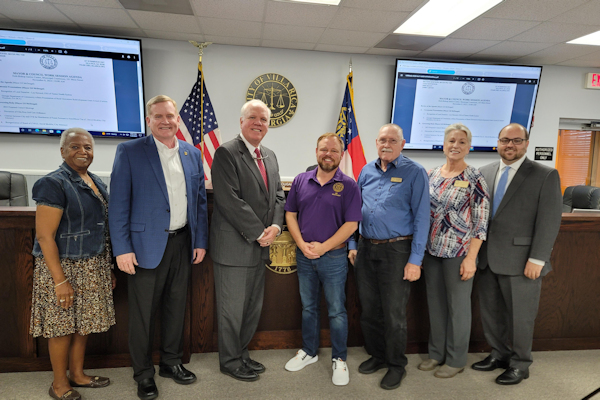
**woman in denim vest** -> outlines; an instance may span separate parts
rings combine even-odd
[[[106,185],[96,176],[87,170],[93,159],[94,140],[88,131],[80,128],[72,128],[63,132],[60,142],[60,150],[64,163],[55,171],[38,180],[33,186],[32,197],[36,202],[36,238],[33,251],[35,257],[30,332],[35,337],[42,336],[48,339],[48,347],[54,375],[54,380],[48,394],[55,399],[81,399],[80,394],[72,387],[88,387],[95,388],[107,386],[110,382],[109,378],[88,376],[82,371],[88,334],[107,331],[116,322],[112,294],[116,281],[113,273],[107,223],[107,211],[108,197]]]

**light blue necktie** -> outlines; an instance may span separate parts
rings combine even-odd
[[[506,166],[500,178],[493,201],[493,206],[492,217],[494,216],[500,204],[505,193],[507,184],[510,167]]]

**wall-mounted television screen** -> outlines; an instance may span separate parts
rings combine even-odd
[[[506,124],[518,122],[530,130],[542,68],[537,66],[492,65],[444,62],[417,61],[397,59],[394,78],[394,93],[392,107],[391,122],[401,126],[406,142],[405,149],[442,150],[444,130],[450,124],[461,122],[472,131],[472,151],[496,151],[498,133]]]
[[[80,127],[86,129],[96,137],[134,138],[145,136],[144,111],[144,99],[140,40],[7,30],[0,30],[0,133],[59,135],[69,127]]]

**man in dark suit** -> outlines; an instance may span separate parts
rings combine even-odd
[[[249,357],[248,345],[256,330],[262,309],[264,291],[265,263],[269,263],[269,246],[280,232],[283,221],[285,198],[281,185],[277,160],[274,152],[260,144],[269,129],[270,109],[259,100],[251,100],[242,107],[240,120],[241,134],[217,148],[211,168],[214,198],[214,209],[212,217],[210,237],[211,245],[211,256],[214,263],[215,286],[217,299],[218,337],[219,359],[221,372],[241,381],[255,381],[265,369],[263,365]]]
[[[155,372],[152,357],[152,341],[154,334],[156,310],[161,309],[160,376],[172,378],[178,384],[191,384],[197,377],[183,366],[181,360],[183,353],[182,338],[188,283],[192,263],[197,264],[203,260],[208,245],[207,210],[202,157],[198,149],[175,137],[180,119],[175,102],[167,96],[157,96],[148,101],[146,121],[153,135],[119,144],[117,148],[110,184],[109,223],[113,252],[120,270],[128,273],[129,345],[135,380],[138,384],[138,396],[142,399],[155,399],[159,394],[153,378]]]
[[[482,321],[486,340],[492,348],[491,354],[485,359],[472,365],[473,370],[491,371],[497,368],[507,369],[496,379],[496,383],[506,385],[517,384],[529,377],[529,367],[532,362],[531,352],[535,319],[537,314],[541,288],[541,278],[551,271],[550,258],[552,249],[560,227],[562,208],[562,199],[559,176],[556,170],[531,161],[525,156],[529,141],[529,134],[523,125],[512,123],[499,131],[498,150],[502,160],[485,166],[480,169],[492,194],[492,208],[486,241],[481,248],[478,265],[479,271],[478,287]]]

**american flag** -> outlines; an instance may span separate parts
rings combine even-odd
[[[179,129],[177,133],[177,137],[193,145],[202,151],[203,157],[203,163],[206,185],[207,188],[212,188],[211,177],[211,168],[215,150],[219,147],[221,141],[221,137],[216,116],[206,88],[202,71],[202,63],[198,63],[198,73],[197,80],[193,87],[191,92],[180,111],[181,121]]]

